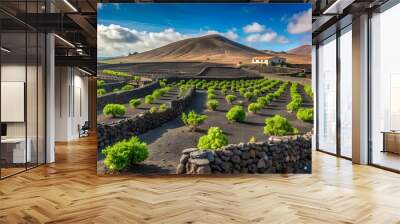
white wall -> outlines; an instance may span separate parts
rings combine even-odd
[[[12,81],[25,82],[26,69],[25,64],[2,64],[1,69],[1,81]],[[25,137],[25,122],[8,122],[7,125],[7,137]],[[6,108],[1,108],[1,110],[6,110]]]
[[[80,125],[82,126],[85,122],[86,121],[88,121],[88,78],[85,76],[81,76],[83,75],[79,71],[75,69],[74,81],[73,84],[74,88],[72,99],[74,99],[74,103],[70,105],[74,105],[74,106],[71,111],[72,111],[72,120],[71,118],[72,133],[71,131],[72,138],[78,138],[79,134],[77,126]],[[78,71],[78,75],[75,73]]]
[[[7,125],[7,138],[24,138],[27,136],[32,157],[31,161],[34,162],[44,163],[45,145],[44,138],[45,132],[44,128],[45,124],[43,109],[44,111],[44,86],[42,68],[41,66],[31,65],[25,65],[25,63],[7,62],[2,64],[1,68],[2,74],[2,82],[23,82],[26,86],[26,98],[22,103],[22,107],[18,108],[13,108],[24,116],[25,111],[27,117],[20,122],[5,122]],[[18,113],[9,107],[2,107],[1,109],[3,113]],[[2,89],[2,98],[7,97],[7,94],[13,94]],[[18,91],[24,99],[25,90],[23,89]]]
[[[66,141],[68,138],[68,133],[70,132],[69,127],[68,121],[69,115],[69,102],[68,104],[69,98],[69,92],[68,88],[70,83],[69,70],[67,67],[56,67],[55,70],[55,128],[55,141]]]
[[[56,67],[56,80],[55,84],[56,88],[55,95],[55,124],[56,128],[55,137],[55,141],[67,141],[79,138],[78,125],[83,125],[88,119],[88,78],[84,76],[80,71],[75,68],[69,67]]]

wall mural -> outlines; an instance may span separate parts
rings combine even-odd
[[[311,4],[126,4],[98,3],[98,65],[97,88],[98,174],[178,174],[183,175],[192,174],[311,173],[311,139],[313,123],[313,94],[310,86],[311,60]]]

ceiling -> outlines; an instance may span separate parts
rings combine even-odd
[[[94,72],[96,69],[97,52],[96,47],[97,43],[96,30],[97,23],[96,8],[96,0],[0,0],[0,25],[3,32],[8,32],[15,33],[28,31],[51,32],[55,32],[60,38],[56,37],[56,65],[74,65],[83,67]],[[354,15],[358,13],[383,4],[386,0],[217,0],[191,0],[199,2],[289,2],[305,2],[313,4],[313,39],[325,32],[339,21],[349,14]],[[99,2],[105,3],[126,2],[167,2],[167,0],[99,0]],[[182,2],[186,0],[172,0],[175,2]],[[17,37],[15,40],[17,45]]]
[[[15,49],[8,56],[24,53],[20,49],[25,47],[25,31],[29,37],[31,33],[42,33],[47,32],[56,34],[55,43],[56,65],[62,66],[64,65],[73,66],[77,66],[94,74],[96,70],[97,50],[96,49],[97,43],[96,26],[97,28],[96,0],[0,0],[0,25],[4,38],[7,38],[8,43],[7,48]],[[31,52],[31,45],[28,45],[28,52]],[[21,37],[23,40],[21,44]],[[6,46],[5,41],[3,45]]]
[[[313,40],[313,44],[315,44],[331,35],[335,33],[337,29],[340,29],[352,22],[352,18],[357,17],[361,14],[366,13],[375,9],[389,1],[387,0],[312,0],[309,2],[313,3],[313,16],[312,20],[313,24],[312,30]]]

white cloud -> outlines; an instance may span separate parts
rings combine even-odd
[[[98,10],[102,9],[103,5],[102,3],[97,3],[97,8]]]
[[[207,34],[218,34],[224,36],[229,39],[234,40],[235,40],[239,37],[237,33],[236,32],[236,28],[233,28],[231,29],[226,32],[225,33],[214,30],[208,30],[204,33]]]
[[[301,12],[297,14],[293,15],[287,27],[287,31],[291,34],[300,34],[305,33],[311,31],[312,25],[311,20],[312,12],[310,8],[309,10]]]
[[[236,40],[238,38],[238,34],[234,31],[233,30],[229,30],[229,31],[225,33],[225,36],[230,39],[232,40]]]
[[[243,27],[243,29],[245,33],[249,33],[249,35],[245,38],[246,42],[252,43],[259,42],[273,42],[281,44],[285,44],[290,42],[289,41],[285,36],[279,35],[274,31],[270,29],[268,29],[263,25],[260,24],[256,22],[252,22],[254,23],[247,25]]]
[[[246,41],[251,43],[258,42],[271,42],[277,37],[277,33],[273,31],[270,31],[263,34],[252,34],[246,37]]]
[[[250,35],[246,37],[246,41],[251,43],[256,42],[258,42],[260,38],[260,34],[253,34],[251,35]]]
[[[222,35],[222,33],[218,31],[214,30],[208,30],[204,33],[207,35],[212,34],[217,34]]]
[[[289,39],[284,36],[279,36],[276,38],[276,42],[282,44],[286,44],[290,42]]]
[[[118,25],[110,24],[112,25],[106,26],[100,25],[98,26],[99,34],[98,34],[100,39],[107,41],[117,42],[122,43],[133,43],[139,41],[140,39],[137,31],[128,29],[129,28],[122,27]]]
[[[175,31],[174,29],[170,28],[164,30],[159,32],[138,31],[134,29],[130,29],[119,25],[112,24],[107,26],[105,25],[99,24],[97,28],[98,50],[98,55],[101,57],[111,57],[127,55],[133,52],[142,52],[150,50],[180,40],[187,38],[187,36]]]
[[[269,32],[263,33],[251,34],[247,36],[245,40],[250,43],[263,42],[269,42],[267,43],[273,42],[281,44],[286,44],[290,42],[288,38],[282,35],[278,35],[276,32],[272,31],[267,31]]]
[[[256,22],[252,22],[254,23],[247,25],[243,27],[244,32],[249,33],[259,33],[265,31],[265,26],[260,24]]]

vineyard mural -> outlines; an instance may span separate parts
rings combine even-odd
[[[195,175],[252,174],[261,173],[311,173],[311,141],[313,129],[313,95],[310,78],[311,62],[311,10],[309,4],[119,4],[103,3],[98,11],[98,46],[97,107],[98,173],[110,175],[138,174],[145,175],[160,174]]]

